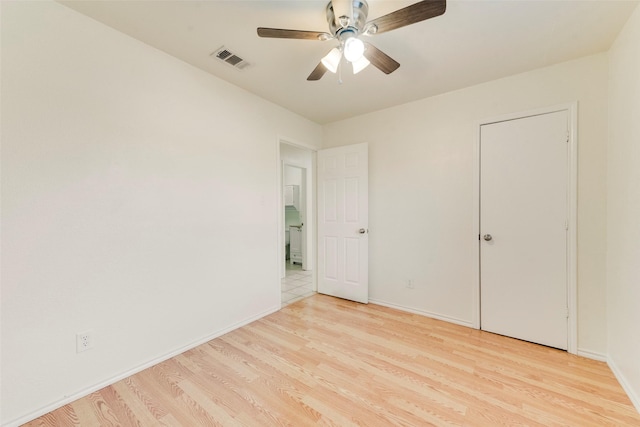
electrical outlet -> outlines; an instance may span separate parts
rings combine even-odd
[[[410,289],[414,289],[415,287],[412,279],[408,279],[407,282],[406,287]]]
[[[93,345],[93,339],[91,330],[86,332],[76,334],[76,349],[78,353],[91,349]]]

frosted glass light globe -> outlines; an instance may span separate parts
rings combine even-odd
[[[354,37],[352,37],[347,39],[344,45],[344,57],[350,62],[357,61],[362,58],[364,51],[364,43],[360,40]]]
[[[336,73],[342,56],[342,52],[337,48],[333,48],[321,61],[324,66],[332,73]]]
[[[353,62],[352,63],[353,71],[353,75],[358,73],[364,69],[369,65],[370,65],[370,61],[368,60],[363,56],[358,60]]]

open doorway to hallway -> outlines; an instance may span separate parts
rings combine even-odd
[[[280,179],[281,205],[281,217],[279,238],[280,246],[279,266],[281,281],[281,302],[284,306],[315,293],[314,267],[315,261],[315,175],[314,171],[315,161],[315,152],[307,148],[281,141],[279,149],[279,155],[281,170]]]

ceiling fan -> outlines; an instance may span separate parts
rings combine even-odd
[[[371,64],[386,74],[390,74],[401,65],[386,54],[369,43],[361,41],[360,36],[371,36],[396,29],[444,14],[446,7],[446,0],[424,0],[367,22],[368,6],[366,0],[334,0],[329,2],[326,8],[326,14],[330,32],[322,32],[258,27],[257,32],[259,37],[311,40],[323,41],[330,40],[337,40],[340,44],[331,50],[320,62],[306,79],[310,81],[320,80],[327,71],[336,72],[343,57],[352,65],[354,74],[358,73]]]

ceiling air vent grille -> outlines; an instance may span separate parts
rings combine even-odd
[[[227,49],[223,46],[211,54],[211,56],[216,58],[237,69],[241,70],[249,66],[250,64],[242,58]]]

